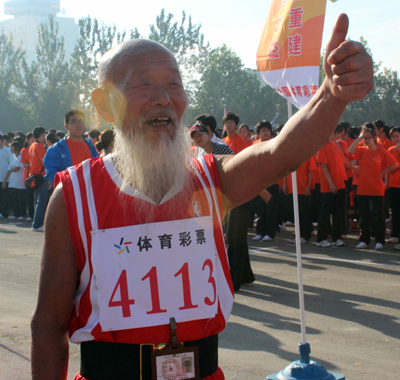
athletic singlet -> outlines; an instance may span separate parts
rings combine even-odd
[[[70,324],[70,341],[76,343],[92,340],[135,344],[142,343],[157,343],[169,341],[169,324],[155,325],[153,321],[147,326],[139,322],[139,327],[122,329],[120,325],[103,328],[100,322],[100,307],[109,306],[127,316],[134,307],[134,295],[126,293],[127,285],[127,272],[118,267],[117,282],[108,291],[108,296],[100,295],[95,271],[99,264],[94,265],[92,258],[102,252],[92,252],[92,237],[102,232],[122,231],[130,225],[133,232],[146,227],[135,215],[135,206],[144,205],[150,212],[154,212],[153,223],[161,227],[177,225],[188,218],[188,226],[193,224],[192,219],[210,219],[216,254],[213,264],[206,254],[203,266],[198,268],[198,275],[205,278],[202,285],[210,291],[204,299],[207,305],[215,304],[216,315],[201,319],[186,317],[183,322],[178,322],[178,340],[183,341],[197,340],[218,333],[224,329],[232,309],[233,295],[222,225],[222,195],[218,172],[212,154],[193,160],[193,172],[190,177],[194,184],[191,197],[187,197],[188,201],[171,213],[170,205],[182,190],[182,185],[176,184],[166,195],[158,206],[150,199],[131,187],[120,190],[122,181],[110,155],[103,158],[93,158],[57,174],[55,185],[61,182],[66,206],[69,226],[79,272],[79,284],[75,297],[75,305]],[[115,256],[127,254],[128,250],[146,248],[145,239],[150,240],[146,234],[131,239],[112,241],[113,251],[106,252]],[[140,279],[151,288],[151,303],[153,311],[164,311],[163,304],[154,295],[164,283],[157,283],[157,275],[163,268],[153,268]],[[170,297],[181,297],[184,303],[182,307],[195,305],[190,304],[190,292],[185,284],[191,284],[190,274],[184,264],[175,275],[182,283],[181,296],[174,293]],[[191,244],[198,243],[199,236],[193,229],[191,237]],[[156,236],[150,245],[158,242]],[[199,280],[193,280],[198,288]],[[165,235],[169,237],[169,232],[165,229]]]

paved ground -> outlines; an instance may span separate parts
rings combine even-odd
[[[307,335],[312,351],[311,357],[330,371],[345,374],[347,379],[374,380],[380,378],[397,380],[400,372],[400,255],[388,244],[383,251],[353,249],[356,245],[355,236],[350,236],[346,241],[347,246],[343,248],[320,248],[313,244],[302,245]],[[254,242],[250,239],[255,234],[249,233],[252,265],[257,281],[237,293],[232,315],[226,330],[220,335],[220,365],[224,369],[227,379],[265,379],[266,375],[279,371],[291,362],[299,358],[297,346],[301,339],[300,332],[295,247],[288,242],[293,237],[291,228],[286,232],[278,235],[274,241],[267,243]],[[0,379],[17,380],[30,380],[29,346],[30,342],[29,321],[35,304],[42,235],[31,231],[27,222],[17,225],[5,220],[0,220]],[[74,345],[71,349],[69,380],[79,370],[79,351]]]

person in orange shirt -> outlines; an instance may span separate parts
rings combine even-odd
[[[358,206],[361,220],[360,225],[361,233],[360,242],[356,248],[368,248],[371,238],[371,222],[375,221],[375,249],[383,249],[385,242],[384,198],[385,190],[385,185],[382,179],[389,173],[395,169],[398,165],[393,156],[382,147],[377,145],[377,137],[374,129],[364,129],[362,133],[351,145],[349,149],[350,154],[354,154],[355,158],[359,161],[359,180],[357,190]],[[363,139],[365,146],[358,146],[358,142]],[[370,213],[370,206],[372,203],[372,210]]]
[[[254,140],[252,139],[251,132],[247,124],[242,124],[239,128],[239,134],[245,141],[247,145],[247,146],[251,146],[253,144]]]
[[[400,235],[400,169],[400,165],[396,170],[387,175],[385,182],[389,192],[392,210],[392,229],[391,236],[388,242],[393,243],[398,243]],[[389,148],[389,153],[395,158],[398,163],[400,163],[400,127],[395,127],[391,129],[390,134],[392,140],[395,146]],[[396,244],[394,247],[395,250],[400,251],[400,244]]]
[[[299,211],[301,244],[307,243],[310,239],[313,231],[312,218],[310,210],[311,194],[311,190],[313,179],[313,172],[317,170],[314,157],[312,157],[302,164],[296,172]],[[284,193],[289,194],[293,194],[292,174],[291,174],[285,178],[283,189]]]
[[[387,150],[391,147],[395,145],[385,134],[384,132],[386,127],[385,123],[381,120],[377,120],[373,122],[374,127],[377,138],[377,143],[385,149]]]
[[[44,176],[44,165],[43,160],[45,156],[46,152],[44,145],[46,142],[45,128],[39,126],[34,128],[33,133],[34,137],[34,141],[29,150],[29,175],[38,174]],[[43,184],[34,190],[34,205],[35,209],[32,227],[32,231],[40,232],[44,232],[44,219],[48,198],[48,182],[45,178]],[[32,188],[35,184],[33,180],[31,186]]]
[[[340,135],[341,129],[336,127],[329,140],[322,149],[318,152],[317,161],[319,165],[318,169],[319,173],[321,194],[320,199],[320,207],[318,221],[318,231],[317,246],[329,247],[333,244],[326,239],[330,233],[333,241],[336,246],[344,246],[345,244],[341,238],[342,233],[345,229],[345,181],[347,177],[345,172],[344,161],[351,165],[346,159],[336,143]],[[329,219],[332,214],[332,227]]]
[[[275,237],[278,226],[278,209],[280,201],[279,192],[279,181],[269,186],[266,190],[271,196],[269,202],[263,202],[259,201],[259,209],[258,213],[259,217],[256,227],[256,235],[252,240],[272,241]],[[256,132],[260,139],[253,143],[263,143],[271,139],[272,129],[270,122],[263,120],[257,123]]]
[[[227,136],[223,140],[231,149],[236,155],[243,150],[248,146],[245,141],[237,132],[237,127],[240,120],[239,116],[232,112],[228,112],[222,119],[224,127],[227,132]]]

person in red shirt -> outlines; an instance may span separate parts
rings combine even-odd
[[[386,174],[394,170],[398,165],[393,156],[382,147],[377,145],[377,139],[375,130],[371,129],[364,129],[362,133],[352,144],[349,149],[350,154],[354,154],[355,158],[359,161],[359,178],[357,190],[358,206],[361,220],[360,225],[361,233],[360,242],[356,248],[368,248],[371,238],[371,227],[372,221],[375,221],[375,235],[376,249],[382,249],[385,242],[384,198],[385,190],[385,186],[383,180]],[[365,146],[359,146],[358,144],[361,139],[364,141]],[[370,205],[372,205],[372,210],[370,213]]]
[[[46,152],[44,145],[46,142],[45,128],[41,127],[35,127],[33,131],[34,141],[29,150],[29,175],[38,174],[44,176],[45,172],[43,160],[45,156]],[[40,232],[44,232],[44,218],[46,210],[48,198],[48,182],[45,178],[43,184],[34,190],[34,205],[35,209],[32,227],[32,231]],[[32,188],[35,184],[33,180],[31,186]]]
[[[385,134],[386,125],[385,124],[382,120],[377,120],[373,122],[374,127],[377,138],[377,143],[385,149],[387,150],[391,147],[395,145]]]
[[[254,282],[255,278],[253,273],[251,267],[248,249],[247,238],[248,227],[251,210],[251,200],[231,210],[228,215],[227,232],[228,255],[233,286],[234,290],[237,291],[241,288],[242,284],[246,284]],[[228,134],[223,140],[236,155],[248,147],[245,141],[237,132],[237,127],[240,120],[239,116],[232,112],[228,112],[222,119],[223,124]]]
[[[272,241],[275,237],[278,226],[278,210],[279,202],[279,181],[270,186],[266,189],[271,196],[269,203],[263,202],[259,199],[259,205],[257,213],[259,217],[256,227],[256,235],[252,240]],[[270,122],[263,120],[257,123],[256,132],[259,139],[253,144],[259,143],[263,143],[271,139],[272,129]]]
[[[392,211],[392,227],[391,236],[388,242],[393,243],[398,243],[400,235],[400,170],[400,166],[398,166],[397,170],[393,171],[387,175],[385,182],[386,183],[386,187],[389,191],[390,198]],[[390,134],[392,141],[395,145],[395,146],[389,148],[389,153],[395,158],[398,163],[400,163],[400,127],[395,127],[391,129]],[[394,249],[400,251],[400,244],[395,244]]]
[[[236,155],[243,150],[248,146],[245,141],[237,132],[237,127],[240,120],[239,116],[232,112],[228,112],[223,118],[223,124],[226,130],[228,135],[223,140],[231,149]]]
[[[191,342],[199,348],[200,367],[196,374],[197,378],[211,380],[224,379],[223,371],[218,368],[216,335],[224,329],[233,303],[233,292],[225,250],[221,222],[227,211],[251,199],[312,156],[327,139],[348,103],[365,97],[373,85],[372,60],[361,43],[345,40],[349,20],[343,13],[339,18],[326,49],[324,82],[309,103],[292,118],[278,137],[268,142],[249,147],[237,155],[209,156],[187,161],[188,146],[184,117],[188,102],[175,56],[160,44],[143,39],[126,40],[105,54],[99,64],[99,84],[92,96],[95,107],[104,120],[116,124],[116,148],[111,156],[91,159],[57,175],[63,185],[57,187],[49,205],[47,216],[37,305],[32,318],[32,379],[65,379],[68,365],[69,334],[75,334],[71,341],[81,344],[81,372],[75,380],[97,378],[139,378],[144,371],[144,378],[150,378],[150,345],[176,340],[169,332],[177,330],[178,342]],[[158,236],[167,237],[170,226],[173,230],[172,251],[163,251]],[[197,235],[202,242],[202,222],[210,234],[203,249],[195,240]],[[192,240],[187,254],[175,254],[175,246],[187,249],[189,232]],[[192,305],[189,288],[192,283],[191,289],[199,294]],[[177,287],[183,291],[184,307],[178,298]],[[105,361],[100,354],[105,346],[109,352]],[[157,246],[157,256],[146,250]],[[142,260],[135,254],[143,249]],[[169,323],[171,317],[176,317],[177,323]],[[150,244],[148,230],[154,237]],[[158,370],[153,376],[162,376]]]
[[[245,141],[247,145],[247,146],[251,146],[253,143],[254,142],[251,135],[251,132],[247,124],[242,124],[239,128],[239,134]]]
[[[50,147],[47,152],[44,161],[46,172],[46,179],[53,184],[56,173],[66,169],[71,166],[79,164],[87,159],[100,156],[90,139],[84,139],[84,135],[86,126],[85,120],[85,116],[81,110],[69,110],[64,117],[65,127],[68,132],[67,136]]]
[[[335,245],[340,246],[346,245],[340,237],[345,229],[345,181],[347,178],[344,165],[345,158],[343,153],[339,148],[336,142],[340,135],[341,130],[338,126],[330,137],[330,141],[326,143],[324,147],[318,152],[317,161],[319,165],[318,169],[319,173],[321,197],[320,198],[320,208],[318,220],[318,242],[317,246],[329,247],[333,244],[327,240],[329,233]],[[329,221],[332,214],[332,227]]]
[[[21,162],[24,167],[24,180],[28,179],[29,173],[29,149],[34,141],[33,132],[28,132],[25,137],[24,147],[21,152]],[[34,194],[33,190],[30,186],[26,185],[26,203],[28,207],[28,216],[25,221],[32,221],[34,216]]]

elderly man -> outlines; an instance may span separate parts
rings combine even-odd
[[[37,307],[32,319],[32,357],[33,379],[65,379],[68,365],[68,339],[81,345],[81,371],[75,379],[110,379],[193,378],[224,379],[217,360],[217,336],[227,323],[233,300],[233,292],[221,225],[222,218],[227,211],[251,199],[268,186],[291,172],[323,146],[336,125],[348,102],[362,98],[372,89],[372,61],[360,43],[345,41],[348,25],[347,16],[341,15],[326,50],[325,69],[327,76],[320,89],[307,106],[289,121],[279,136],[273,140],[249,148],[235,156],[205,156],[198,160],[187,160],[187,143],[184,131],[184,114],[187,107],[187,101],[175,57],[166,49],[157,43],[141,39],[124,42],[106,53],[99,64],[99,87],[93,92],[93,101],[101,117],[116,126],[115,152],[105,158],[93,159],[59,174],[56,180],[58,184],[49,205],[45,225],[45,237]]]

